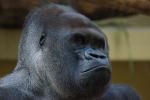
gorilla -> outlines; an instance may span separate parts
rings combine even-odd
[[[131,88],[127,86],[121,85],[111,85],[111,65],[109,59],[108,45],[106,37],[104,33],[100,30],[96,24],[86,17],[84,15],[80,14],[71,8],[63,5],[53,4],[49,4],[42,7],[36,8],[31,11],[27,18],[21,39],[19,47],[18,62],[13,72],[0,80],[0,100],[140,100],[140,98],[136,92]]]

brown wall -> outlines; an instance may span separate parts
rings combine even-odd
[[[113,82],[116,83],[127,83],[133,86],[141,95],[143,99],[144,100],[150,100],[150,61],[146,61],[148,62],[134,62],[133,67],[133,69],[130,65],[129,62],[113,62]]]
[[[125,61],[114,61],[112,62],[113,68],[113,72],[112,77],[113,75],[113,82],[116,83],[125,83],[129,84],[135,88],[136,88],[136,90],[140,93],[143,98],[143,100],[150,100],[150,94],[149,96],[150,90],[150,61],[140,62],[134,62],[132,66],[130,66],[129,62]],[[0,61],[0,77],[4,76],[6,74],[11,72],[16,64],[16,61],[6,61],[2,60],[4,61]]]

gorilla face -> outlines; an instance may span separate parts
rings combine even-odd
[[[65,97],[69,97],[74,96],[79,97],[83,96],[84,97],[93,96],[101,94],[109,84],[111,77],[111,66],[109,62],[108,51],[108,46],[107,42],[106,37],[102,31],[92,22],[84,16],[74,11],[67,7],[55,7],[55,9],[53,7],[49,7],[45,8],[42,8],[36,11],[37,14],[33,14],[30,19],[34,20],[34,16],[36,16],[36,19],[40,19],[40,25],[39,23],[40,28],[36,24],[37,31],[29,30],[30,34],[27,39],[27,41],[31,41],[25,45],[33,44],[37,46],[31,47],[26,47],[32,49],[32,54],[31,51],[28,52],[29,56],[29,61],[32,62],[32,66],[34,66],[37,73],[45,83],[50,85],[48,86],[59,94]],[[32,25],[35,25],[35,22],[33,21]],[[29,23],[32,21],[28,19]]]

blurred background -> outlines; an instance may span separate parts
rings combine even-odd
[[[87,16],[98,24],[101,30],[107,35],[109,43],[110,49],[110,56],[112,63],[113,70],[112,77],[114,83],[125,83],[130,85],[134,87],[141,95],[144,100],[150,100],[150,15],[150,0],[111,0],[113,1],[105,0],[49,0],[49,2],[55,2],[64,4],[68,4],[81,13]],[[18,47],[20,36],[22,32],[23,25],[25,17],[31,8],[38,6],[45,0],[31,0],[0,0],[0,77],[12,72],[13,69],[16,65],[17,59]]]

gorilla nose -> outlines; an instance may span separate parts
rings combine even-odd
[[[85,51],[85,55],[84,55],[87,60],[98,59],[99,59],[103,60],[107,58],[105,54],[104,54],[99,50],[94,49],[90,48],[91,49],[88,49]]]

